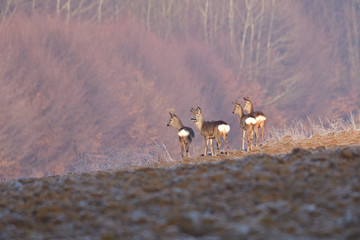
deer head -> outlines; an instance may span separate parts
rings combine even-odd
[[[190,112],[194,114],[199,113],[203,112],[202,111],[200,107],[195,108],[197,109],[193,108],[192,109],[191,107]]]
[[[195,108],[197,109],[191,108],[190,111],[193,115],[194,116],[190,119],[195,122],[199,121],[201,117],[202,111],[200,107]]]
[[[247,97],[242,98],[246,101],[245,102],[243,106],[243,110],[249,112],[247,113],[252,113],[254,111],[252,102],[250,98],[248,97]]]
[[[243,112],[243,110],[241,105],[242,104],[236,101],[231,102],[235,105],[234,108],[233,112],[231,113],[236,114],[237,114],[241,116],[242,116]]]
[[[170,119],[168,124],[166,125],[169,126],[175,126],[176,122],[178,122],[179,118],[174,114],[174,110],[172,109],[170,110],[169,111]]]

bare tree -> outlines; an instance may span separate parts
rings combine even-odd
[[[56,7],[56,11],[58,18],[60,15],[60,10],[61,4],[61,0],[57,0]]]
[[[36,0],[33,0],[32,3],[32,12],[34,12],[36,7]]]
[[[271,71],[271,42],[273,23],[274,19],[275,5],[275,0],[272,0],[271,9],[271,14],[269,28],[267,42],[267,56],[266,73],[266,78],[269,78]]]
[[[203,25],[204,39],[207,44],[208,40],[208,30],[207,32],[208,27],[207,22],[208,24],[209,7],[209,0],[205,0],[205,2],[204,6],[201,5],[202,1],[199,2],[198,7],[202,17],[203,21]]]
[[[345,11],[346,15],[350,17],[345,17],[346,36],[347,40],[348,52],[348,57],[350,65],[350,78],[352,79],[356,79],[359,74],[359,49],[359,40],[358,25],[357,6],[360,2],[355,0],[356,1],[351,1],[346,3],[345,7]]]
[[[66,18],[67,23],[69,23],[71,14],[71,0],[68,0],[66,4],[67,13],[67,17]]]
[[[101,19],[102,15],[101,17],[102,11],[103,0],[99,0],[98,7],[98,22],[101,22]]]
[[[5,18],[9,17],[16,12],[18,5],[19,1],[17,0],[4,0],[0,2],[0,16],[2,20],[1,19],[2,24],[5,20]]]
[[[233,55],[236,54],[235,36],[234,29],[234,5],[233,0],[229,0],[229,10],[228,14],[229,22],[229,34],[231,49],[231,53],[229,54]],[[233,56],[232,57],[233,59]]]
[[[167,1],[163,1],[162,8],[162,17],[165,21],[167,24],[165,32],[165,38],[168,38],[169,34],[171,33],[172,25],[173,22],[172,15],[174,0],[169,0]]]
[[[250,28],[250,39],[249,44],[251,54],[252,52],[253,46],[252,48],[254,33],[253,13],[253,9],[256,3],[256,0],[245,0],[246,12],[246,16],[243,29],[242,28],[243,32],[241,41],[240,56],[240,69],[243,69],[245,60],[245,47],[247,36],[248,29]]]
[[[151,16],[152,0],[147,0],[147,7],[146,18],[146,22],[147,30],[150,31],[151,29],[150,24]]]
[[[265,4],[265,0],[261,0],[261,10],[259,14],[260,19],[259,20],[259,24],[257,34],[256,52],[255,61],[256,70],[255,75],[255,80],[258,80],[258,78],[260,70],[260,53],[261,49],[262,31],[264,19]]]

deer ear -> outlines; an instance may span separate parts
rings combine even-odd
[[[202,111],[200,107],[198,106],[196,110],[198,112],[196,113],[201,113]]]

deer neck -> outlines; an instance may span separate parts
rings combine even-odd
[[[204,123],[204,120],[202,116],[199,118],[199,121],[196,121],[195,124],[196,126],[199,130],[201,132],[202,127]]]
[[[254,112],[254,108],[252,102],[250,102],[250,104],[247,110],[248,112],[249,113],[253,113]]]
[[[177,118],[177,122],[176,120],[174,127],[178,130],[176,131],[180,131],[180,129],[184,127],[184,126],[179,118],[178,120]]]
[[[243,111],[243,109],[242,109],[236,113],[238,114],[238,115],[240,119],[241,119],[244,114]]]

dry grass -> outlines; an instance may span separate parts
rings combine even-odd
[[[85,173],[101,171],[109,171],[156,166],[164,166],[173,165],[175,161],[180,165],[182,161],[173,159],[170,155],[165,144],[155,142],[144,147],[120,149],[106,148],[100,148],[97,152],[93,152],[90,148],[82,152],[78,153],[75,159],[67,169],[66,173]],[[263,151],[269,154],[275,154],[271,149],[278,148],[277,144],[281,144],[285,136],[290,136],[292,140],[306,144],[303,140],[312,138],[315,135],[325,136],[329,134],[333,134],[352,131],[360,131],[360,114],[349,113],[345,118],[332,118],[313,120],[309,118],[305,120],[297,120],[288,125],[286,125],[282,128],[270,128],[266,141],[267,141],[266,148],[262,147],[256,152]],[[30,169],[27,176],[23,176],[19,178],[36,178],[53,175],[49,168],[46,173],[40,172],[35,169]],[[191,154],[192,160],[190,161],[196,162],[197,156],[203,153],[202,144],[198,146],[193,146]],[[12,180],[7,175],[0,175],[0,182]],[[291,150],[291,148],[283,151],[287,152]],[[203,158],[201,161],[210,161]],[[312,145],[321,144],[314,142]],[[334,146],[338,143],[332,143]],[[330,137],[328,140],[331,141]]]
[[[326,135],[332,133],[337,133],[347,131],[360,131],[360,114],[350,113],[345,117],[339,117],[327,118],[324,120],[320,118],[317,120],[312,120],[308,116],[306,120],[296,120],[292,121],[290,125],[286,125],[282,128],[271,128],[269,132],[267,140],[280,141],[283,137],[287,136],[291,136],[293,140],[298,140],[310,138],[315,135]]]
[[[80,153],[72,164],[68,171],[72,173],[81,173],[99,171],[105,171],[121,169],[126,169],[134,167],[143,166],[148,166],[164,162],[169,162],[174,161],[169,154],[165,145],[154,142],[154,143],[141,148],[133,149],[127,149],[115,150],[111,148],[105,149],[101,149],[96,153],[88,151]]]
[[[75,172],[82,173],[86,172],[103,171],[122,169],[127,169],[135,167],[143,167],[164,164],[175,161],[169,154],[165,145],[154,142],[154,143],[143,148],[116,150],[110,148],[108,149],[102,149],[95,153],[91,152],[90,150],[80,153],[76,160],[71,165],[69,172]],[[274,142],[279,142],[286,136],[290,136],[294,140],[308,139],[315,135],[319,135],[323,136],[332,133],[338,133],[346,131],[360,131],[360,115],[350,113],[344,118],[332,118],[313,120],[308,117],[306,120],[299,120],[293,121],[290,125],[286,125],[282,128],[279,129],[271,128],[267,140],[271,140]],[[193,146],[191,156],[193,157],[198,156],[202,153],[203,149],[201,146]]]

